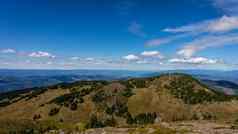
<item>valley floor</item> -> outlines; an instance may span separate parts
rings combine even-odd
[[[71,134],[238,134],[238,129],[234,126],[228,123],[221,123],[202,121],[189,121],[187,122],[182,122],[168,123],[164,123],[152,125],[144,126],[146,127],[126,128],[114,128],[110,127],[93,129],[89,129],[83,132],[75,132]],[[64,132],[62,131],[52,131],[45,134],[50,134],[54,133],[64,134]]]

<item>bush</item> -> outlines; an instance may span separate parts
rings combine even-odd
[[[0,127],[0,133],[3,134],[41,134],[37,124],[31,120],[9,120],[5,121],[1,121],[0,124],[1,124]]]
[[[112,115],[113,115],[114,111],[113,107],[106,107],[106,110],[105,110],[107,114]]]
[[[39,114],[35,114],[33,117],[33,119],[34,121],[40,119],[41,117],[41,115]]]
[[[116,116],[122,117],[124,114],[128,112],[128,108],[126,104],[116,103],[118,104],[113,105],[114,112]]]
[[[106,95],[104,92],[105,91],[100,90],[102,91],[98,91],[92,98],[92,101],[96,103],[100,103],[101,102],[105,99]]]
[[[146,86],[146,80],[144,79],[134,79],[129,82],[133,83],[131,84],[134,85],[135,88],[145,88]]]
[[[88,129],[89,128],[100,128],[105,127],[105,126],[102,121],[98,120],[96,116],[94,115],[92,115],[90,119],[88,124],[86,125]]]
[[[144,114],[140,114],[136,116],[134,120],[135,120],[136,124],[153,124],[157,116],[156,117],[156,113],[142,113]]]
[[[73,103],[70,105],[70,109],[74,111],[77,110],[77,103]]]
[[[72,110],[77,110],[77,106],[79,103],[83,103],[84,101],[83,96],[84,96],[90,93],[92,91],[88,89],[83,89],[83,90],[67,94],[65,94],[61,96],[59,96],[49,102],[50,103],[54,103],[58,105],[68,107]]]
[[[53,116],[59,113],[60,109],[61,108],[54,108],[50,110],[49,115],[49,116]]]
[[[3,101],[5,102],[0,102],[0,107],[4,107],[9,105],[12,104],[10,101]]]
[[[134,124],[136,122],[133,118],[130,113],[127,113],[127,117],[126,120],[127,124]]]
[[[122,92],[122,96],[129,97],[131,97],[133,94],[134,96],[134,94],[131,88],[127,88]]]
[[[223,101],[227,100],[231,100],[232,97],[224,95],[224,94],[214,91],[213,90],[208,88],[210,90],[211,92],[206,91],[205,88],[207,88],[207,87],[202,84],[198,81],[189,76],[182,76],[178,78],[177,78],[172,81],[167,85],[166,84],[166,88],[170,90],[171,94],[172,94],[177,98],[181,99],[187,104],[196,104],[206,102]],[[195,89],[196,84],[201,85],[201,89]]]
[[[43,120],[45,121],[41,121],[37,123],[37,130],[40,131],[40,134],[44,133],[50,130],[57,130],[61,127],[60,126],[59,122],[58,122],[54,120]]]
[[[106,119],[106,121],[104,123],[105,126],[109,126],[114,127],[116,126],[116,120],[113,118],[109,119]]]
[[[130,124],[141,124],[139,125],[148,124],[153,124],[157,116],[156,113],[144,113],[140,114],[134,117],[136,118],[133,118],[129,113],[127,116],[127,123]]]
[[[26,97],[26,101],[38,96],[41,94],[42,94],[48,90],[44,88],[40,88],[40,89],[37,88],[33,90],[32,93],[25,96]]]
[[[83,123],[79,122],[81,123],[77,123],[75,126],[75,129],[80,132],[82,132],[86,130],[86,128],[87,124]]]
[[[125,115],[128,111],[128,108],[126,104],[121,103],[117,102],[118,103],[114,104],[110,107],[107,106],[105,112],[110,115],[116,114],[114,115],[121,117]]]

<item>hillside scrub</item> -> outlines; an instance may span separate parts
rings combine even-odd
[[[24,92],[18,94],[18,92],[9,94],[9,97],[0,95],[1,101],[3,105],[0,109],[0,115],[0,120],[5,121],[9,119],[23,119],[34,123],[47,121],[51,120],[55,124],[56,128],[64,128],[69,127],[75,124],[79,124],[80,130],[82,123],[85,128],[97,128],[111,126],[111,127],[128,126],[144,126],[151,124],[162,122],[169,122],[193,120],[211,120],[232,121],[238,118],[238,108],[236,96],[230,96],[217,92],[202,84],[197,80],[190,76],[182,74],[165,74],[157,77],[111,81],[81,81],[69,84],[70,83],[62,83],[54,86],[43,88],[41,90]],[[24,96],[26,98],[13,102]],[[34,124],[32,127],[35,128]]]

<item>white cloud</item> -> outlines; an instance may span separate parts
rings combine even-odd
[[[147,64],[149,62],[145,60],[140,60],[135,62],[138,64]]]
[[[213,21],[212,20],[208,26],[208,29],[206,30],[213,32],[223,32],[230,31],[236,29],[238,29],[238,17],[233,17],[223,16],[223,17],[217,20]]]
[[[238,29],[238,17],[234,16],[222,16],[221,18],[210,20],[204,21],[197,23],[183,26],[175,28],[167,28],[162,31],[166,31],[164,32],[178,33],[190,32],[193,33],[201,33],[206,32],[211,33],[222,32],[226,32]]]
[[[145,45],[148,46],[158,46],[164,44],[166,44],[172,41],[174,39],[168,38],[155,38],[157,39],[152,39],[146,42]]]
[[[31,61],[30,60],[26,60],[25,63],[31,63]]]
[[[202,23],[198,23],[187,25],[174,28],[166,28],[162,30],[165,32],[175,33],[190,32],[197,32],[201,30],[207,25],[209,24],[206,22],[200,22]]]
[[[80,60],[82,58],[78,57],[72,57],[69,59],[74,60]]]
[[[94,61],[96,59],[89,57],[84,60],[88,61]]]
[[[138,56],[131,54],[130,55],[124,56],[123,59],[130,61],[136,61],[140,59]]]
[[[28,55],[28,56],[37,58],[44,57],[51,58],[55,58],[55,56],[47,52],[39,51],[37,52],[33,52]]]
[[[0,50],[1,53],[16,53],[16,50],[8,48],[9,49],[4,49]]]
[[[221,9],[225,14],[232,15],[237,15],[238,13],[238,1],[236,0],[210,0],[213,2],[213,6],[217,8],[217,9]]]
[[[176,63],[191,64],[214,64],[218,63],[218,60],[214,59],[210,59],[203,57],[192,57],[190,58],[178,58],[170,59],[169,62],[172,63]]]
[[[146,35],[146,33],[142,30],[142,26],[136,22],[133,22],[129,25],[128,30],[129,32],[140,37],[145,37]]]
[[[197,39],[191,42],[185,44],[185,46],[176,53],[185,57],[190,57],[192,56],[199,51],[206,49],[211,48],[219,47],[229,45],[238,45],[238,35],[236,34],[226,34],[228,35],[212,36],[205,36]]]
[[[195,45],[188,45],[184,47],[176,53],[179,55],[181,55],[185,57],[190,57],[194,55],[197,51],[201,50],[203,49],[199,46]]]
[[[163,57],[163,56],[160,52],[156,51],[145,51],[141,53],[142,56],[147,57],[151,57],[158,58],[162,59]]]
[[[50,65],[54,64],[52,63],[54,62],[49,61],[45,64]]]
[[[189,36],[191,35],[189,34],[190,35],[186,34],[178,34],[176,35],[175,35],[163,38],[157,38],[146,41],[145,46],[159,46],[165,44],[167,44],[173,41],[175,41],[182,38]]]
[[[182,26],[174,28],[167,28],[163,30],[163,31],[171,33],[178,33],[172,36],[169,36],[165,38],[158,38],[150,40],[145,43],[146,46],[159,46],[165,44],[172,43],[170,42],[176,41],[182,38],[192,37],[196,37],[196,38],[204,34],[210,38],[210,35],[219,33],[218,36],[220,36],[226,34],[235,30],[238,30],[238,16],[227,16],[225,15],[221,17],[216,19],[208,20],[192,24]],[[187,49],[191,50],[190,47]],[[179,52],[182,53],[184,52]]]

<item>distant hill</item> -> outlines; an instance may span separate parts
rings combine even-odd
[[[199,70],[193,69],[195,70],[173,70],[161,71],[152,73],[152,75],[157,75],[163,73],[182,73],[189,74],[199,79],[217,80],[223,80],[230,81],[234,83],[238,84],[238,70],[229,71],[213,70]]]
[[[116,127],[152,124],[162,122],[169,122],[191,120],[206,120],[229,121],[235,121],[238,110],[238,105],[237,96],[228,95],[217,91],[203,84],[198,80],[190,75],[175,73],[169,73],[158,76],[142,78],[131,78],[127,80],[122,80],[106,81],[102,80],[88,81],[79,81],[72,83],[63,83],[52,86],[14,91],[0,94],[0,124],[8,124],[0,126],[0,130],[7,132],[11,131],[12,133],[20,131],[33,131],[44,132],[53,129],[60,129],[66,131],[79,131],[82,129],[106,127],[107,126]]]
[[[203,83],[219,91],[223,92],[227,94],[234,95],[234,94],[238,94],[238,84],[236,84],[236,83],[224,80],[204,80],[206,79],[200,81],[204,82]]]
[[[82,80],[106,80],[123,79],[131,77],[137,77],[142,76],[145,74],[149,73],[149,71],[135,71],[107,70],[6,70],[0,69],[0,93],[10,91],[36,87],[48,86],[64,82],[68,83],[77,81]]]
[[[150,77],[157,76],[164,73],[184,73],[189,74],[201,80],[206,80],[219,81],[223,80],[234,83],[234,84],[238,84],[238,71],[227,71],[205,70],[180,70],[158,71],[131,71],[123,70],[125,71],[119,70],[16,70],[0,69],[0,93],[28,88],[47,86],[53,85],[64,82],[69,83],[81,80],[108,80],[125,79],[139,77]],[[231,89],[223,86],[223,84],[219,84],[220,88],[222,88],[222,91],[229,92],[237,89]],[[207,82],[208,86],[211,86],[209,82]],[[237,93],[236,92],[231,93]]]

